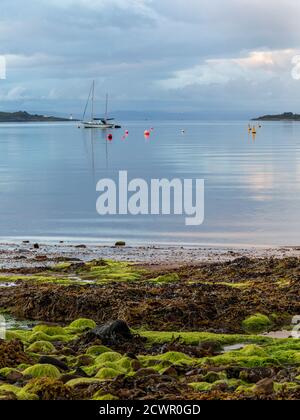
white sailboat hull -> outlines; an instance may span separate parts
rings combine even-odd
[[[83,124],[84,128],[89,128],[106,129],[111,129],[115,127],[115,125],[113,124],[106,124],[91,122],[84,122]]]

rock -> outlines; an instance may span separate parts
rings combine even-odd
[[[65,374],[60,377],[60,381],[65,384],[70,381],[74,379],[79,379],[80,377],[80,376],[73,374]]]
[[[222,348],[221,344],[219,342],[213,341],[205,341],[199,343],[199,348],[203,354],[203,357],[208,356],[212,356],[217,354],[221,352]]]
[[[133,370],[137,372],[138,371],[142,368],[142,367],[141,363],[137,360],[133,360],[131,366]]]
[[[126,322],[121,320],[117,320],[97,327],[87,333],[87,336],[93,339],[97,338],[98,339],[104,340],[115,343],[127,341],[132,340],[133,336]]]
[[[42,356],[39,360],[38,364],[43,364],[52,365],[60,369],[60,370],[67,371],[69,370],[68,366],[63,362],[55,358],[48,356]]]
[[[23,374],[20,372],[14,371],[10,373],[6,376],[6,381],[10,383],[14,383],[13,384],[19,381],[23,378]]]
[[[89,366],[93,364],[94,362],[94,358],[88,355],[81,355],[77,357],[79,358],[78,359],[76,365],[77,367],[84,366]]]
[[[151,368],[143,368],[139,370],[138,370],[135,375],[135,377],[139,377],[144,378],[142,377],[148,376],[157,375],[157,371]]]
[[[76,245],[75,248],[80,249],[85,249],[88,247],[86,245],[82,244],[78,245]]]
[[[240,373],[239,378],[247,382],[255,384],[264,379],[271,378],[273,377],[275,373],[273,369],[269,368],[260,367],[258,368],[253,368],[242,370]]]
[[[33,245],[34,249],[39,249],[40,247],[38,243],[36,243]]]
[[[178,374],[176,369],[172,366],[171,366],[164,371],[164,375],[171,377],[178,377]]]
[[[119,241],[115,243],[115,247],[125,247],[126,246],[126,242],[122,241]]]
[[[258,382],[254,388],[254,392],[257,394],[263,394],[268,395],[273,394],[274,390],[274,382],[273,380],[269,378],[266,378]]]

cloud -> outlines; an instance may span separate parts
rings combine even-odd
[[[21,86],[16,86],[14,87],[6,92],[7,93],[1,93],[0,91],[0,100],[5,101],[17,101],[21,100],[28,99],[27,89]]]
[[[97,92],[100,99],[109,90],[115,108],[128,109],[132,107],[140,109],[152,107],[166,109],[202,109],[205,104],[239,109],[244,102],[244,92],[247,91],[249,109],[255,109],[260,97],[266,112],[274,103],[274,98],[284,106],[284,101],[300,106],[299,62],[292,62],[292,57],[299,54],[300,40],[300,2],[296,0],[188,0],[51,0],[1,0],[0,31],[0,54],[7,57],[7,80],[0,80],[0,88],[7,93],[16,87],[22,86],[26,91],[26,98],[32,98],[31,106],[37,109],[48,106],[48,100],[52,101],[54,109],[81,108],[92,78],[97,81]]]
[[[159,85],[166,89],[179,89],[194,85],[222,84],[239,79],[243,79],[249,81],[263,81],[275,77],[279,78],[282,72],[289,69],[291,58],[295,56],[297,50],[287,49],[288,50],[270,51],[252,51],[246,57],[222,59],[207,59],[203,64],[187,69],[176,71],[172,77],[167,79],[158,81]],[[300,61],[295,62],[296,66],[294,69],[296,75]]]

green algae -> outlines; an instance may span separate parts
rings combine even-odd
[[[52,354],[55,352],[55,348],[51,342],[47,341],[36,341],[27,348],[28,353],[29,352],[36,353],[48,354]]]
[[[274,388],[275,392],[288,391],[292,391],[300,389],[300,385],[296,383],[292,382],[285,382],[281,383],[275,382],[274,384]]]
[[[256,334],[261,333],[267,331],[272,325],[272,321],[265,315],[259,314],[259,313],[246,318],[242,323],[243,328],[247,333]]]
[[[6,385],[0,385],[0,395],[4,395],[8,393],[12,393],[16,396],[18,400],[38,400],[38,397],[34,394],[29,393],[27,392],[23,389],[13,385],[4,384]]]
[[[25,375],[31,376],[35,378],[41,378],[45,377],[57,379],[60,377],[60,373],[58,369],[55,366],[47,364],[36,364],[24,370],[23,373]]]
[[[96,365],[102,365],[108,362],[116,362],[123,358],[123,356],[119,353],[111,351],[110,352],[106,352],[96,357],[95,362]]]
[[[236,379],[219,379],[219,380],[212,382],[199,382],[189,383],[189,385],[194,391],[199,392],[209,392],[215,389],[220,386],[224,386],[229,389],[234,390],[241,386],[243,386],[243,381]]]
[[[28,342],[29,339],[32,334],[32,332],[31,331],[17,330],[9,330],[7,331],[6,332],[5,339],[8,341],[17,339],[23,342],[24,343]]]
[[[40,332],[44,333],[49,336],[65,335],[66,333],[63,327],[59,326],[58,326],[39,325],[38,325],[33,328],[33,332]]]
[[[67,277],[53,276],[45,274],[43,275],[33,274],[35,275],[0,275],[0,282],[6,282],[4,283],[10,282],[14,283],[21,282],[30,282],[44,284],[48,284],[48,283],[61,285],[65,285],[67,286],[71,284],[72,284],[76,283]]]
[[[139,269],[140,270],[136,269],[133,265],[126,262],[120,262],[108,260],[103,260],[99,261],[94,261],[87,263],[82,267],[77,272],[83,280],[94,280],[98,284],[104,284],[112,282],[130,282],[140,280],[143,270]]]
[[[138,359],[144,367],[147,367],[152,366],[157,362],[167,362],[167,364],[174,365],[182,366],[185,365],[190,365],[194,364],[197,360],[192,358],[188,356],[183,353],[177,352],[168,352],[166,353],[161,355],[155,356],[139,356]],[[152,363],[155,362],[154,364]]]
[[[0,376],[5,377],[3,378],[7,378],[10,375],[14,373],[21,374],[20,370],[19,370],[12,368],[4,368],[0,369]]]
[[[213,385],[212,383],[204,382],[196,382],[195,383],[191,383],[188,385],[196,391],[199,392],[206,392],[211,391]]]
[[[66,342],[71,341],[76,338],[76,335],[69,334],[57,335],[53,335],[51,336],[42,332],[34,332],[28,336],[27,341],[30,343],[34,343],[37,341],[59,342]]]
[[[77,333],[83,332],[86,330],[90,330],[95,328],[97,325],[93,320],[84,318],[81,318],[74,321],[69,325],[68,330],[70,331],[79,332]]]
[[[120,375],[120,373],[116,370],[112,368],[104,367],[98,371],[98,372],[95,377],[102,380],[106,380],[113,379]]]
[[[254,345],[249,345],[240,350],[228,352],[221,355],[199,359],[200,363],[203,364],[217,366],[228,366],[232,365],[252,368],[256,367],[279,366],[300,366],[300,361],[299,342],[296,343],[291,339],[278,340],[276,345],[274,344],[274,340],[270,342],[272,344],[262,346]]]
[[[23,390],[31,394],[37,395],[41,400],[68,400],[72,399],[73,395],[71,388],[65,385],[60,381],[56,379],[50,378],[33,378],[24,386]]]
[[[119,400],[119,398],[110,394],[104,394],[104,396],[102,391],[99,391],[95,393],[92,398],[93,400],[104,401],[110,401]]]
[[[148,282],[158,284],[167,284],[177,282],[181,279],[177,273],[169,273],[164,275],[159,276],[156,278],[148,280]]]
[[[95,378],[78,378],[70,380],[66,384],[66,386],[73,388],[73,387],[82,386],[88,386],[95,383],[99,383],[102,382],[101,379]]]
[[[87,349],[86,352],[87,355],[96,357],[104,353],[107,353],[112,351],[111,349],[105,346],[101,345],[95,345],[97,346],[92,346]]]
[[[267,337],[252,335],[246,335],[236,334],[232,335],[228,334],[219,334],[204,332],[165,332],[153,331],[137,330],[136,332],[147,339],[148,345],[159,345],[169,343],[175,340],[179,340],[182,344],[194,346],[198,346],[200,342],[212,341],[216,342],[223,346],[244,343],[253,343],[262,344],[273,343],[273,339]]]
[[[226,380],[227,378],[227,376],[225,372],[208,372],[203,378],[203,380],[204,382],[213,383],[220,380]]]

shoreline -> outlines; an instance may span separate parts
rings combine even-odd
[[[110,245],[100,245],[80,244],[57,243],[49,244],[41,242],[36,249],[34,242],[24,241],[25,242],[7,243],[0,243],[0,269],[24,267],[31,267],[51,265],[61,258],[80,260],[85,262],[99,258],[130,262],[139,264],[162,265],[177,265],[225,262],[244,257],[257,259],[258,258],[276,258],[280,259],[290,257],[300,257],[300,247],[276,247],[272,248],[256,247],[208,247],[204,246],[160,245],[150,245],[146,246],[138,245],[128,245],[121,247]]]
[[[299,315],[299,248],[253,248],[249,249],[184,247],[126,247],[23,243],[19,244],[0,244],[0,313],[9,327],[4,340],[0,341],[0,399],[24,399],[117,400],[146,399],[173,400],[178,398],[190,400],[237,399],[300,399],[299,357],[300,339],[292,334],[293,320]]]

